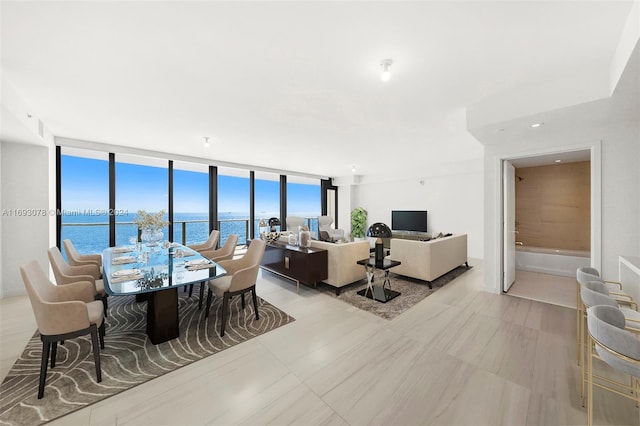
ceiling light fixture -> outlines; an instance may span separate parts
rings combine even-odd
[[[354,164],[351,169],[351,170],[354,174],[356,172],[356,168]]]
[[[540,123],[535,123],[531,124],[532,129],[533,128],[536,128],[540,127],[545,123],[541,122],[538,122]]]
[[[560,163],[563,161],[561,159],[557,159],[556,158],[555,163]]]
[[[381,65],[381,74],[380,76],[381,80],[385,82],[389,80],[391,76],[390,69],[391,66],[393,62],[391,59],[386,59],[381,62],[380,67]]]
[[[204,137],[204,147],[207,148],[209,147],[209,137]]]

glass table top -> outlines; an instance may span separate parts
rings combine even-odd
[[[142,246],[139,251],[132,247],[114,247],[103,250],[103,278],[106,292],[111,295],[128,295],[152,292],[201,282],[217,278],[226,275],[226,271],[219,265],[185,246],[173,243],[169,247],[160,245],[153,247]],[[175,256],[180,250],[185,255],[181,258]]]

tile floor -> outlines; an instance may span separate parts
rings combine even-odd
[[[528,299],[576,309],[576,281],[574,277],[567,277],[526,271],[516,270],[516,280],[507,293],[512,296],[522,297]]]
[[[511,296],[482,292],[483,269],[480,261],[469,261],[475,267],[392,321],[387,321],[303,286],[297,295],[293,284],[267,273],[261,274],[258,283],[259,295],[295,317],[293,323],[54,421],[56,425],[150,425],[268,424],[501,425],[570,425],[586,423],[586,410],[580,405],[579,370],[575,358],[575,313],[572,309]],[[0,300],[0,356],[2,378],[35,328],[33,317],[26,296]],[[594,399],[597,424],[640,424],[638,411],[633,402],[598,389]]]

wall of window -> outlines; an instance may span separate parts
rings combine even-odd
[[[229,234],[238,234],[238,244],[244,244],[249,237],[250,203],[250,186],[249,171],[236,168],[218,167],[218,219],[220,234],[220,245],[224,244]]]
[[[307,218],[307,223],[311,231],[318,232],[318,228],[317,217],[321,215],[321,197],[320,180],[294,176],[287,176],[287,216],[298,216]]]
[[[116,211],[121,214],[116,214],[116,246],[131,244],[131,239],[137,237],[138,227],[132,222],[138,210],[144,210],[149,213],[154,213],[164,209],[165,217],[168,222],[168,164],[167,160],[124,154],[116,154],[115,172],[116,178],[115,192],[116,196]],[[164,238],[168,240],[168,227],[163,228]]]
[[[173,241],[189,245],[203,242],[208,238],[209,230],[209,187],[208,166],[200,164],[173,161]]]
[[[100,252],[109,245],[108,211],[109,207],[109,166],[107,153],[63,147],[61,151],[61,198],[62,208],[61,215],[62,223],[60,240],[70,239],[79,251],[86,254]],[[63,245],[61,249],[66,259]]]
[[[128,154],[102,152],[61,146],[60,167],[61,190],[59,195],[62,214],[60,232],[61,241],[70,238],[81,253],[98,253],[111,244],[128,245],[138,236],[138,227],[133,221],[139,209],[152,213],[165,210],[164,219],[173,223],[170,236],[168,225],[163,229],[164,239],[191,244],[206,241],[211,225],[220,231],[220,245],[224,244],[230,233],[239,235],[239,244],[243,245],[252,234],[259,235],[259,220],[277,217],[284,223],[286,218],[280,217],[281,203],[286,203],[287,215],[305,217],[312,231],[317,232],[317,219],[321,211],[321,193],[320,180],[287,175],[287,200],[281,200],[280,174],[257,171],[253,173],[253,213],[251,209],[251,172],[245,169],[222,167],[211,167],[205,164],[173,161],[171,170],[172,194],[169,193],[170,162],[166,159]],[[110,167],[114,167],[114,187],[110,187]],[[173,206],[173,218],[169,217],[169,204]],[[110,196],[114,196],[114,205],[110,205]],[[116,239],[110,243],[110,235]],[[210,181],[217,174],[217,180]]]

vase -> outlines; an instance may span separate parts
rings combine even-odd
[[[159,242],[163,239],[164,234],[161,230],[151,229],[144,229],[141,234],[141,240],[149,247],[157,246]]]
[[[300,231],[299,240],[299,246],[302,247],[309,248],[311,245],[311,239],[310,232],[308,231]]]

